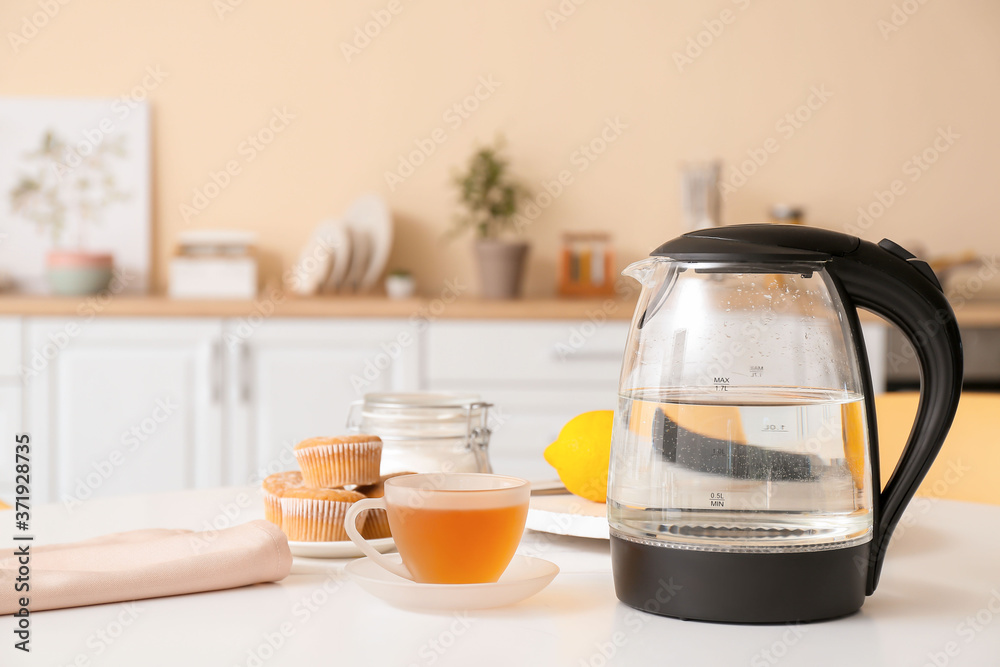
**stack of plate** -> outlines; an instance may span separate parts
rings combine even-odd
[[[307,296],[322,292],[364,292],[372,290],[384,271],[392,247],[393,229],[391,215],[385,201],[376,194],[368,194],[357,199],[340,219],[321,222],[303,249],[297,262],[286,275],[286,285],[293,292],[301,296]]]

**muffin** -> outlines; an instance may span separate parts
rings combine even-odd
[[[361,533],[365,539],[377,539],[391,537],[386,510],[381,509],[366,511],[367,518]],[[381,476],[376,483],[359,487],[355,490],[369,498],[381,498],[384,494],[384,482],[391,477],[415,473],[409,472],[400,472]]]
[[[310,438],[297,444],[293,450],[303,475],[303,480],[307,486],[321,488],[342,487],[348,485],[362,485],[378,483],[382,449],[382,442],[379,437],[371,435],[353,435],[349,436]]]
[[[291,541],[339,541],[349,539],[344,526],[345,515],[353,503],[365,497],[354,491],[339,489],[313,488],[303,486],[287,489],[281,497],[282,529]],[[363,529],[366,517],[360,516],[359,529]]]
[[[264,498],[265,518],[280,527],[282,526],[282,516],[280,498],[288,489],[304,486],[301,471],[287,471],[273,474],[264,479],[262,483],[262,489]]]

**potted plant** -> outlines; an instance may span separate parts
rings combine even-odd
[[[465,211],[456,221],[454,233],[461,233],[468,229],[475,234],[474,246],[481,282],[482,295],[487,298],[498,299],[516,298],[520,291],[529,244],[521,240],[508,240],[502,236],[520,231],[516,221],[519,204],[530,192],[510,175],[508,162],[501,154],[502,142],[498,141],[495,145],[479,148],[472,156],[465,171],[456,175],[454,180],[459,190],[459,200]]]
[[[124,148],[121,142],[106,138],[85,156],[76,155],[66,142],[50,131],[43,135],[40,149],[26,154],[27,162],[34,167],[30,175],[23,175],[9,194],[13,212],[35,223],[39,229],[50,234],[53,246],[47,256],[47,277],[52,292],[62,295],[80,295],[97,293],[107,287],[112,275],[113,256],[109,253],[86,251],[88,226],[99,222],[104,210],[114,203],[126,199],[127,195],[118,189],[110,165],[111,158],[124,156]]]

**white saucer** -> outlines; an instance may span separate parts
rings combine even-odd
[[[526,527],[532,530],[555,534],[600,539],[610,539],[607,515],[607,506],[603,503],[597,503],[571,494],[535,496],[531,497]]]
[[[366,557],[347,564],[345,570],[365,590],[394,606],[410,609],[431,610],[462,610],[485,609],[510,605],[528,598],[545,588],[560,571],[554,563],[538,558],[515,555],[507,569],[497,583],[463,584],[438,584],[416,583],[390,573]],[[391,554],[387,557],[401,563],[399,554]]]
[[[350,540],[323,542],[315,542],[293,541],[289,540],[288,545],[293,556],[312,558],[356,558],[364,555],[360,549]],[[395,547],[393,539],[389,538],[367,540],[375,549],[381,553],[392,551]]]

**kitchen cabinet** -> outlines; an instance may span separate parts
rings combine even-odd
[[[25,358],[26,424],[34,442],[33,493],[35,501],[60,500],[70,507],[94,497],[218,485],[222,483],[222,368],[221,321],[213,319],[104,318],[40,318],[27,322]]]
[[[546,479],[555,477],[555,470],[543,459],[544,448],[556,439],[563,425],[578,414],[591,410],[614,410],[616,391],[580,390],[542,391],[526,389],[500,389],[479,385],[458,388],[464,391],[475,391],[495,405],[489,422],[492,430],[490,454],[494,472],[524,477],[530,479]]]
[[[19,369],[21,362],[21,337],[22,329],[21,318],[15,317],[0,317],[0,380],[19,380]]]
[[[862,334],[868,359],[873,389],[876,394],[884,393],[887,389],[887,355],[890,325],[882,321],[862,321]]]
[[[435,323],[428,331],[427,360],[427,386],[428,390],[473,392],[495,405],[489,424],[492,431],[490,454],[495,471],[539,479],[554,477],[554,471],[543,459],[544,448],[555,439],[563,425],[575,415],[591,410],[614,409],[622,356],[629,328],[629,322],[584,320],[556,322],[523,321],[491,322],[452,321]]]
[[[31,358],[37,350],[41,361],[26,380],[29,429],[36,443],[36,480],[35,497],[73,502],[111,495],[246,482],[263,473],[295,468],[290,448],[304,437],[342,432],[349,404],[367,391],[402,391],[419,389],[418,336],[407,330],[406,320],[276,320],[249,324],[246,320],[114,318],[89,321],[41,318],[29,321],[26,336]]]
[[[420,320],[421,326],[406,318],[259,318],[107,316],[89,319],[58,317],[0,317],[0,433],[29,432],[34,442],[33,489],[35,500],[65,500],[69,505],[96,497],[194,487],[251,483],[272,472],[296,468],[291,447],[305,437],[343,432],[349,405],[370,391],[472,391],[493,404],[491,455],[496,471],[537,478],[554,476],[541,454],[568,419],[586,410],[614,409],[621,359],[629,325],[623,320]],[[874,322],[864,325],[876,388],[884,387],[885,327]],[[10,496],[10,478],[0,471],[0,496]]]
[[[15,479],[15,444],[14,440],[15,434],[22,432],[21,425],[21,389],[19,385],[5,384],[0,384],[0,436],[5,440],[0,450],[5,458],[0,464],[0,499],[9,502],[14,497]]]
[[[21,380],[18,370],[21,363],[21,320],[17,317],[0,317],[0,437],[3,443],[0,450],[5,458],[0,463],[0,499],[9,499],[13,497],[14,483],[14,435],[21,432],[22,416],[22,391]]]
[[[297,468],[291,448],[305,437],[343,433],[350,404],[370,391],[414,391],[420,389],[420,334],[405,320],[328,320],[282,319],[262,321],[255,327],[243,320],[226,320],[224,338],[226,354],[227,457],[230,483],[249,484],[272,472]]]
[[[564,387],[568,384],[578,387],[605,388],[616,390],[629,323],[620,321],[598,323],[589,321],[541,322],[524,320],[500,322],[454,321],[434,323],[428,333],[428,378],[433,383],[443,384],[467,381],[497,386],[507,384],[536,387],[547,385]]]

